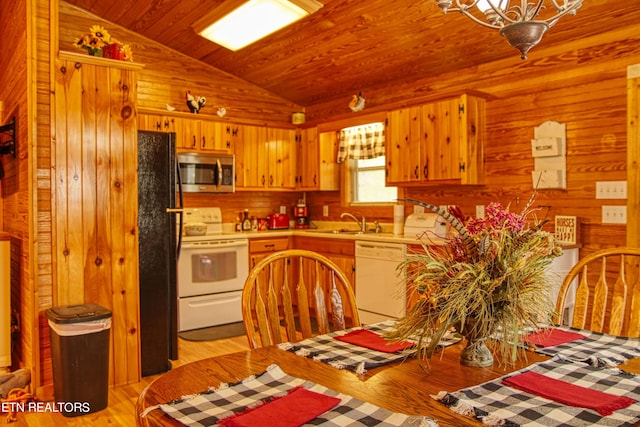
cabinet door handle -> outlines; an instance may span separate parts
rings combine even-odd
[[[206,139],[204,135],[202,138],[202,148],[204,149],[206,145],[205,142]]]
[[[427,180],[428,178],[428,165],[425,165],[423,169],[424,179]]]
[[[193,139],[192,149],[193,148],[195,149],[197,146],[196,136],[194,134]]]
[[[417,164],[414,171],[414,175],[416,179],[419,179],[419,167]]]
[[[264,174],[262,177],[262,185],[264,186],[266,182],[266,179]]]

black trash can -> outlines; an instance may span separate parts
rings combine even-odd
[[[46,312],[49,325],[53,370],[54,388],[56,407],[64,416],[71,417],[83,415],[107,408],[108,396],[109,344],[111,321],[111,311],[97,304],[83,304],[50,308]]]

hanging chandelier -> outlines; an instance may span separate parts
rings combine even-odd
[[[483,26],[499,30],[500,34],[506,38],[509,44],[520,51],[522,59],[527,59],[527,54],[530,49],[538,44],[545,32],[563,16],[567,14],[575,15],[576,11],[582,4],[583,0],[449,0],[435,0],[445,14],[449,11],[457,11]],[[545,3],[551,3],[555,11],[550,7],[545,7]]]

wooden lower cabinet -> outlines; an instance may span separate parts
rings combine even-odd
[[[325,256],[335,263],[343,272],[349,281],[355,294],[355,245],[353,240],[345,240],[326,238],[321,238],[293,236],[293,248],[311,250]],[[345,316],[351,319],[352,313],[346,309]]]
[[[251,269],[263,259],[272,253],[284,250],[290,248],[290,238],[285,236],[286,237],[256,238],[249,238],[249,268]]]

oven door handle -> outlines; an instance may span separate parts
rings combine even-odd
[[[219,159],[216,159],[217,169],[216,188],[220,188],[222,184],[222,176],[223,176],[221,163]]]
[[[183,242],[183,249],[204,249],[208,250],[215,249],[222,249],[234,247],[239,247],[248,246],[248,243],[245,241],[224,241],[219,243],[196,244],[192,244],[189,242]]]

